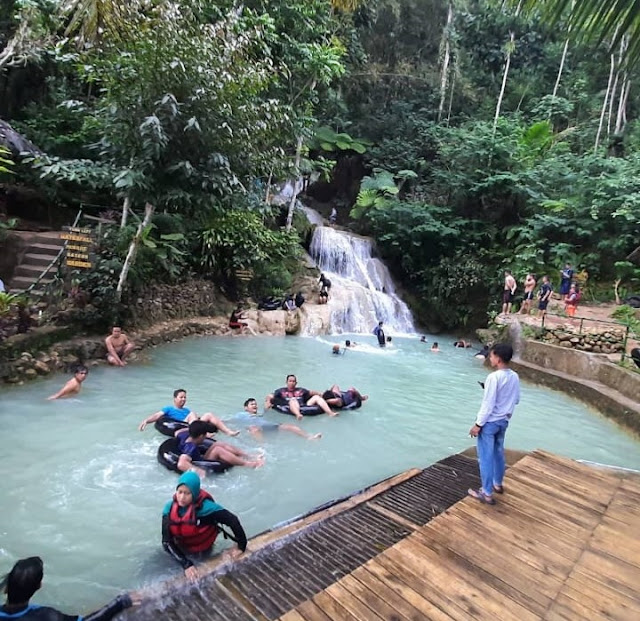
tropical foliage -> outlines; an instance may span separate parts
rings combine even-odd
[[[614,281],[630,291],[637,285],[628,256],[640,243],[640,134],[637,60],[640,48],[638,3],[627,0],[529,0],[506,2],[471,0],[246,0],[172,0],[165,2],[106,0],[12,0],[0,10],[0,113],[45,153],[27,159],[13,156],[2,181],[37,190],[66,224],[82,202],[122,223],[102,235],[98,268],[82,285],[97,299],[108,301],[148,203],[155,213],[140,232],[138,248],[126,282],[133,292],[150,280],[174,281],[190,274],[208,275],[232,294],[240,293],[237,272],[254,274],[248,290],[254,295],[277,293],[290,287],[304,233],[279,228],[293,219],[293,199],[279,211],[265,203],[274,183],[302,175],[318,181],[307,194],[345,209],[355,230],[375,237],[380,252],[415,300],[423,319],[446,326],[482,321],[498,299],[502,269],[509,266],[520,279],[530,270],[556,278],[559,267],[568,260],[580,267],[611,296]]]

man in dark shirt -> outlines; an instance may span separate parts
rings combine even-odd
[[[303,418],[303,414],[301,410],[301,406],[315,406],[330,416],[335,416],[338,414],[332,411],[330,407],[322,397],[320,391],[309,390],[305,388],[297,387],[297,379],[295,375],[291,374],[287,376],[287,386],[278,389],[271,394],[267,395],[265,402],[265,409],[277,406],[280,411],[293,414],[299,420]]]
[[[218,461],[233,465],[246,466],[256,468],[264,465],[264,458],[259,456],[254,459],[246,453],[231,445],[215,442],[206,449],[202,446],[207,436],[208,432],[212,430],[212,425],[204,421],[197,420],[189,424],[188,430],[180,430],[175,434],[179,441],[179,449],[180,455],[177,466],[178,470],[182,472],[193,470],[203,478],[206,474],[204,470],[195,466],[192,462],[201,460]]]

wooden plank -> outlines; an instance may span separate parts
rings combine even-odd
[[[421,526],[415,523],[408,520],[402,516],[394,512],[387,508],[377,504],[373,501],[371,501],[366,505],[388,518],[394,520],[411,530],[415,530]]]
[[[509,481],[517,480],[521,477],[531,478],[546,482],[554,488],[564,490],[579,499],[582,504],[594,502],[602,506],[608,505],[620,481],[605,486],[598,482],[589,482],[585,476],[576,474],[568,476],[566,472],[546,467],[537,462],[533,462],[526,470],[518,469],[513,472],[509,472]]]
[[[543,571],[548,571],[553,575],[566,576],[581,554],[584,543],[570,547],[562,546],[571,552],[556,549],[555,540],[549,536],[548,530],[516,524],[516,528],[510,528],[504,525],[502,517],[495,516],[492,511],[493,520],[482,522],[461,518],[457,515],[448,515],[446,521],[437,522],[438,529],[444,525],[479,540],[485,537],[493,541],[505,542],[534,557],[528,561]]]
[[[295,609],[288,612],[284,615],[279,618],[279,621],[305,621],[305,618]]]
[[[559,516],[572,527],[579,527],[585,529],[592,530],[599,521],[606,508],[604,505],[590,506],[578,503],[576,498],[571,499],[569,495],[543,483],[522,477],[514,478],[520,485],[511,484],[509,493],[499,498],[500,502],[508,504],[517,501],[535,506],[536,511]]]
[[[534,620],[540,618],[529,613],[518,605],[520,615],[514,614],[511,606],[506,603],[499,592],[482,582],[482,577],[456,567],[451,558],[443,558],[422,548],[418,550],[415,541],[412,546],[406,540],[380,556],[379,560],[388,559],[395,561],[400,566],[399,575],[407,582],[407,574],[413,574],[428,592],[437,590],[451,601],[459,601],[459,605],[476,619],[500,619],[506,621]]]
[[[585,536],[592,531],[599,519],[598,515],[588,515],[584,512],[579,512],[575,506],[556,499],[551,502],[550,498],[543,493],[530,489],[512,487],[509,493],[500,498],[500,504],[507,508],[515,508],[531,518],[536,518],[553,525],[565,533],[574,531],[581,536]],[[493,508],[482,505],[477,508],[485,511]],[[463,501],[480,505],[477,501],[471,499]]]
[[[375,608],[368,606],[359,599],[343,586],[343,582],[348,576],[344,580],[331,586],[324,591],[329,595],[347,610],[351,614],[357,619],[365,619],[375,621],[380,621],[385,618],[377,614]]]
[[[323,591],[315,596],[313,599],[314,603],[326,614],[326,616],[337,621],[359,621],[359,619],[353,615],[342,605],[325,591]]]
[[[592,550],[605,553],[615,558],[634,566],[640,570],[640,541],[637,534],[640,533],[640,521],[634,535],[618,532],[603,525],[598,526],[589,542],[589,546]]]
[[[450,516],[470,526],[471,530],[483,531],[487,529],[497,536],[502,536],[507,538],[521,536],[527,541],[533,541],[540,542],[541,548],[552,547],[555,552],[562,555],[569,560],[574,561],[580,556],[584,543],[585,537],[578,537],[570,532],[565,533],[554,524],[549,524],[537,518],[532,518],[519,512],[512,507],[492,507],[490,511],[479,512],[478,508],[468,503],[459,502],[452,510],[447,512],[447,520]]]
[[[356,578],[354,573],[343,578],[338,584],[343,589],[359,600],[367,607],[376,612],[379,617],[388,621],[409,621],[416,618],[415,616],[406,616],[402,614],[395,608],[389,600],[383,599],[384,595],[372,590],[362,582]],[[361,619],[367,619],[367,615],[362,615]],[[327,590],[330,591],[337,585],[334,585]],[[414,609],[414,615],[419,612]]]
[[[549,608],[552,609],[557,604],[573,610],[579,612],[585,611],[584,618],[591,619],[600,617],[608,619],[618,619],[625,620],[634,618],[636,619],[640,618],[638,611],[627,605],[621,603],[615,599],[605,599],[600,597],[589,590],[585,591],[576,589],[573,585],[565,585],[553,605]]]
[[[615,603],[616,607],[627,609],[633,612],[629,617],[640,619],[640,599],[637,597],[630,597],[608,586],[597,580],[592,579],[579,572],[575,572],[566,580],[565,587],[575,589],[576,592],[586,594],[592,594],[594,598],[598,598],[602,601],[610,601]]]
[[[640,571],[636,568],[621,561],[587,549],[574,570],[592,576],[594,576],[605,584],[631,597],[638,597],[638,585],[640,585]]]
[[[380,555],[374,560],[367,563],[366,568],[421,612],[426,619],[433,619],[439,621],[447,621],[451,619],[458,621],[473,621],[476,617],[449,600],[444,593],[440,592],[431,585],[427,585],[416,577],[410,575],[402,570],[404,568],[386,555]]]
[[[482,535],[453,529],[448,522],[442,532],[431,531],[416,535],[416,541],[446,559],[452,554],[458,555],[459,559],[455,559],[460,566],[473,565],[478,569],[477,573],[478,583],[485,582],[508,597],[520,606],[542,615],[559,590],[573,566],[566,567],[565,571],[552,573],[542,563],[537,567],[530,562],[532,555],[525,557],[507,542],[501,541],[497,538],[484,541]],[[459,572],[462,578],[466,576]]]
[[[520,580],[520,585],[514,583],[521,577],[516,571],[523,568],[498,551],[493,551],[490,546],[480,549],[473,547],[473,542],[467,550],[467,555],[461,555],[427,537],[415,537],[408,538],[394,549],[405,554],[405,563],[415,570],[422,567],[436,566],[443,574],[442,588],[450,589],[459,584],[462,590],[468,590],[470,584],[482,595],[487,610],[500,609],[499,618],[515,621],[535,620],[546,610],[552,598],[562,584],[561,580],[555,579],[546,593],[543,583],[549,581],[549,577],[539,573],[528,572],[526,576],[530,581]],[[474,559],[469,559],[469,553],[477,553]]]
[[[410,621],[422,621],[425,617],[423,612],[412,604],[409,599],[404,597],[402,593],[402,589],[410,591],[409,587],[403,586],[397,586],[395,588],[388,583],[381,580],[369,570],[373,565],[368,564],[365,566],[357,569],[349,576],[356,580],[366,588],[381,598],[402,616]],[[387,571],[384,568],[380,567],[381,572]]]
[[[304,621],[331,621],[331,618],[326,615],[312,600],[307,600],[296,608],[298,614],[303,617]]]
[[[577,462],[573,460],[549,453],[536,451],[529,456],[527,461],[522,460],[518,465],[518,468],[524,468],[533,467],[537,464],[541,467],[546,467],[568,478],[576,478],[586,484],[606,487],[617,482],[620,478],[614,471],[599,469]]]

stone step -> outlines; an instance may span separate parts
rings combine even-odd
[[[62,244],[56,245],[49,243],[34,243],[30,244],[27,250],[30,253],[34,253],[57,254],[60,250],[62,248]]]
[[[39,265],[44,268],[57,258],[57,254],[32,253],[28,253],[24,255],[22,263],[28,265]]]
[[[11,291],[16,290],[23,291],[33,284],[37,280],[37,276],[17,276],[12,279],[11,284]],[[45,285],[53,281],[53,277],[46,276],[40,280],[39,285]]]
[[[37,278],[44,270],[47,266],[39,265],[34,265],[30,264],[22,263],[15,269],[14,274],[14,279],[19,276],[32,277]]]

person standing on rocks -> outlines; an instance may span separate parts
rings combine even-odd
[[[73,379],[72,378],[56,393],[46,398],[49,400],[56,400],[56,399],[69,397],[77,394],[80,392],[82,383],[84,382],[88,374],[88,369],[85,365],[80,365],[75,368]]]
[[[511,313],[511,309],[517,285],[516,281],[510,270],[505,270],[504,275],[503,301],[502,310],[502,314],[507,314]]]
[[[520,310],[520,314],[529,314],[534,297],[534,293],[536,285],[536,278],[535,274],[529,273],[526,277],[524,283],[524,299]]]
[[[135,348],[135,344],[122,331],[121,327],[114,326],[112,329],[112,333],[105,339],[105,343],[107,350],[107,361],[112,365],[122,367],[128,363],[124,360]]]
[[[469,489],[468,494],[480,502],[491,505],[495,504],[493,493],[504,494],[503,481],[505,470],[504,437],[514,410],[520,399],[520,387],[518,374],[508,367],[514,353],[510,344],[498,343],[491,348],[489,354],[490,365],[496,370],[487,376],[484,385],[484,396],[474,424],[469,431],[469,435],[477,439],[477,451],[481,481],[481,487],[477,490]]]

